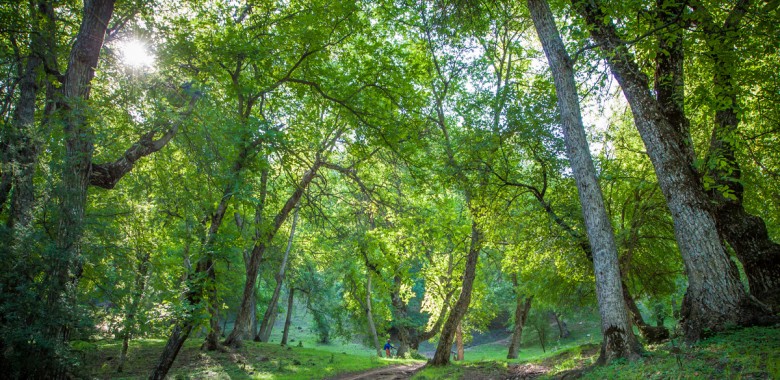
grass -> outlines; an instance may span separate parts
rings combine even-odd
[[[593,365],[598,357],[599,342],[568,347],[527,360],[513,361],[501,360],[456,362],[446,367],[426,368],[415,375],[415,380],[491,378],[513,377],[524,378],[534,371],[540,380],[558,378],[565,372],[577,372],[577,377],[584,379],[761,379],[780,379],[780,325],[772,327],[757,327],[725,331],[691,346],[681,346],[679,342],[668,342],[660,345],[647,346],[643,359],[631,362],[617,360],[606,366],[597,367]],[[482,354],[486,356],[495,355],[496,348],[485,345],[485,350]]]
[[[200,338],[187,342],[178,357],[169,375],[175,379],[203,378],[216,379],[321,379],[348,372],[355,372],[388,365],[415,362],[409,360],[377,358],[369,355],[363,356],[303,347],[282,347],[277,344],[267,343],[246,342],[240,350],[225,352],[207,352],[199,350]],[[89,378],[110,379],[131,379],[148,378],[165,343],[161,340],[136,340],[131,346],[125,371],[120,374],[116,373],[117,356],[121,343],[114,341],[92,344],[76,344],[86,364],[82,370],[82,375]]]
[[[724,332],[693,345],[681,348],[679,343],[673,345],[669,343],[649,348],[647,355],[643,360],[632,362],[618,361],[607,366],[595,368],[584,374],[583,379],[624,378],[666,379],[780,379],[780,326],[770,327],[757,327],[741,329]]]
[[[293,317],[287,347],[280,347],[284,318],[283,314],[279,315],[268,343],[244,342],[242,349],[228,352],[206,352],[199,349],[203,337],[191,336],[179,354],[169,374],[174,379],[204,378],[213,379],[322,379],[344,373],[361,371],[388,365],[413,363],[418,361],[409,360],[377,358],[375,350],[360,343],[338,339],[328,344],[320,344],[316,333],[311,327],[311,319],[304,307],[297,307]],[[131,342],[124,373],[115,373],[122,341],[73,342],[73,346],[82,357],[81,373],[84,377],[103,379],[145,379],[150,375],[165,344],[164,339],[138,339]],[[227,331],[232,331],[232,325],[227,325]]]

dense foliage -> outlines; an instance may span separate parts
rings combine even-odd
[[[121,340],[120,371],[132,338],[169,338],[153,377],[164,376],[185,340],[205,340],[204,349],[222,350],[252,339],[267,341],[277,315],[282,318],[293,305],[307,307],[321,342],[340,337],[359,339],[379,354],[387,336],[398,342],[400,354],[413,353],[425,341],[439,342],[447,361],[454,341],[460,348],[470,335],[499,325],[508,331],[549,327],[549,316],[564,319],[575,311],[597,305],[598,257],[583,214],[552,73],[526,3],[514,1],[298,1],[30,0],[22,4],[0,3],[0,176],[0,372],[13,377],[67,377],[80,367],[70,341],[110,338]],[[779,2],[679,0],[568,3],[555,0],[549,4],[573,70],[591,155],[616,247],[623,303],[646,343],[669,337],[643,318],[680,318],[688,343],[731,326],[773,323],[780,304],[780,143]],[[685,190],[699,198],[685,199],[714,223],[711,228],[681,214],[676,205]],[[716,237],[713,257],[688,247],[695,228]],[[722,305],[699,306],[699,295],[722,287],[734,295]],[[701,268],[726,268],[712,276]]]

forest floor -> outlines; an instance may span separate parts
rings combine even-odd
[[[410,378],[426,364],[423,362],[416,363],[399,365],[393,365],[381,368],[353,373],[348,373],[333,377],[328,380],[401,380]]]
[[[562,350],[547,358],[520,362],[500,360],[454,363],[450,366],[438,368],[424,368],[413,376],[414,380],[453,379],[485,380],[492,379],[512,380],[537,379],[717,379],[780,379],[780,325],[772,327],[758,327],[732,330],[720,333],[691,346],[682,346],[678,340],[645,347],[646,351],[641,359],[631,362],[617,360],[607,366],[594,366],[599,353],[599,344],[593,343]]]
[[[720,333],[691,346],[682,346],[676,340],[648,347],[642,359],[632,362],[618,360],[607,366],[599,367],[593,365],[598,357],[599,345],[596,341],[554,351],[545,357],[519,360],[495,359],[455,362],[445,367],[423,367],[425,362],[419,360],[377,358],[364,348],[365,355],[324,350],[319,347],[282,347],[277,344],[248,342],[242,349],[228,352],[204,352],[199,349],[200,340],[189,341],[180,354],[169,376],[174,379],[322,379],[347,380],[374,379],[414,379],[418,380],[449,379],[485,380],[490,379],[640,379],[780,379],[780,326],[737,329]],[[83,359],[83,377],[93,379],[144,378],[149,375],[164,344],[163,340],[140,340],[133,342],[125,371],[121,374],[115,371],[116,359],[120,342],[79,343],[74,346]],[[495,343],[472,346],[471,355],[492,355]]]
[[[319,337],[312,325],[310,316],[300,307],[301,313],[294,313],[289,347],[280,347],[281,324],[274,329],[269,343],[246,342],[242,349],[223,352],[208,352],[199,350],[203,338],[192,337],[185,345],[175,362],[169,377],[175,379],[324,379],[347,380],[370,379],[467,379],[471,380],[504,379],[549,379],[574,378],[597,379],[695,379],[704,378],[727,379],[780,379],[780,326],[742,329],[720,333],[693,346],[682,346],[678,340],[647,347],[642,360],[634,362],[617,361],[606,367],[593,367],[598,355],[600,337],[598,321],[588,319],[587,314],[579,318],[572,317],[568,322],[572,337],[558,340],[554,324],[550,326],[546,347],[542,349],[537,332],[530,328],[525,331],[518,359],[506,360],[509,333],[506,328],[496,327],[470,337],[465,350],[465,361],[438,368],[424,367],[425,360],[377,358],[375,350],[365,345],[365,337],[357,335],[350,339],[333,339],[327,344],[318,343]],[[131,341],[127,364],[122,374],[115,371],[122,341],[106,340],[74,342],[73,346],[81,361],[80,376],[91,379],[135,379],[148,378],[166,341],[159,339],[139,339]],[[435,344],[425,343],[420,346],[419,354],[430,357],[435,349]]]

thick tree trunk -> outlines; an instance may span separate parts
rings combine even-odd
[[[131,302],[126,313],[125,318],[123,332],[123,340],[120,355],[117,366],[117,372],[122,372],[124,364],[126,360],[129,346],[129,341],[136,323],[137,315],[139,311],[141,303],[144,297],[149,268],[150,253],[148,252],[141,256],[138,264],[135,285],[135,289],[131,297]]]
[[[287,345],[287,343],[289,334],[289,330],[291,322],[294,304],[294,295],[295,289],[291,287],[289,289],[286,317],[281,342],[282,347]]]
[[[776,313],[780,308],[780,246],[769,238],[767,228],[762,218],[747,213],[741,202],[725,202],[716,209],[716,218],[719,231],[733,249],[736,256],[742,264],[750,287],[750,293],[763,303],[771,307]]]
[[[251,301],[251,292],[253,292],[256,283],[260,262],[267,246],[286,219],[290,212],[297,204],[306,188],[314,178],[318,170],[323,162],[317,159],[311,169],[306,172],[301,179],[296,189],[276,216],[273,225],[267,229],[256,239],[247,268],[246,280],[242,300],[237,316],[235,325],[233,330],[226,340],[225,344],[235,348],[241,347],[243,339],[252,338],[249,334],[249,329],[251,325],[251,309],[253,305]]]
[[[553,74],[568,158],[574,174],[593,257],[597,299],[601,316],[601,328],[604,339],[602,353],[599,359],[600,363],[607,363],[616,358],[638,358],[638,354],[641,349],[630,327],[626,308],[622,295],[620,271],[618,265],[617,249],[611,224],[605,209],[603,199],[590,153],[582,120],[572,64],[559,35],[550,9],[545,0],[528,0],[528,5],[538,34]]]
[[[263,318],[258,335],[260,342],[268,342],[274,324],[277,311],[277,305],[285,275],[288,258],[291,250],[298,218],[299,208],[298,204],[294,212],[289,239],[287,245],[280,267],[278,274],[275,276],[276,282],[276,286],[273,294]]]
[[[477,221],[478,215],[473,215],[471,231],[471,241],[463,276],[460,295],[454,306],[451,310],[447,319],[441,331],[439,343],[430,364],[436,366],[445,365],[449,363],[453,341],[456,330],[467,311],[470,303],[479,255],[482,245],[482,232]]]
[[[638,66],[624,42],[620,39],[614,26],[602,11],[597,0],[585,2],[574,1],[575,8],[584,16],[593,37],[605,54],[609,67],[620,85],[633,112],[635,123],[644,142],[674,221],[676,240],[681,251],[689,284],[683,304],[683,328],[687,342],[697,341],[705,330],[718,331],[734,324],[746,325],[758,322],[769,313],[750,300],[741,283],[735,266],[730,260],[720,241],[713,215],[709,212],[709,199],[703,191],[697,175],[689,163],[686,152],[680,149],[682,137],[661,111],[657,102],[651,97],[647,79]]]
[[[377,357],[382,357],[382,347],[380,344],[372,313],[372,277],[371,272],[368,268],[366,271],[366,302],[365,306],[366,316],[368,324],[370,336],[371,336],[377,353]]]
[[[114,0],[94,1],[85,1],[82,21],[69,58],[68,66],[57,102],[64,128],[65,152],[59,195],[59,221],[56,234],[56,245],[59,255],[51,265],[46,300],[48,310],[62,310],[62,304],[75,305],[75,284],[81,274],[81,267],[79,258],[87,195],[88,181],[93,150],[92,135],[87,128],[85,116],[88,112],[84,109],[88,100],[91,86],[107,27],[113,13]],[[47,333],[51,336],[56,336],[57,344],[66,344],[69,338],[70,326],[62,324]],[[53,364],[51,378],[63,378],[68,375],[60,364]]]
[[[529,313],[533,297],[534,296],[524,297],[518,294],[515,315],[515,324],[509,345],[507,359],[518,359],[519,348],[522,342],[522,335]]]
[[[462,328],[462,324],[458,324],[456,331],[456,361],[464,361],[464,341]]]
[[[748,280],[751,294],[764,303],[777,310],[780,306],[780,246],[769,238],[764,219],[746,212],[743,205],[744,189],[741,180],[741,170],[737,157],[737,143],[739,139],[738,90],[735,80],[738,59],[734,48],[742,20],[747,12],[751,2],[746,0],[740,0],[736,4],[721,27],[716,26],[707,10],[699,6],[695,7],[695,15],[702,25],[710,51],[709,55],[713,62],[714,75],[712,88],[718,105],[708,153],[708,160],[717,161],[706,174],[714,180],[715,185],[709,193],[715,204],[715,215],[718,231],[733,249],[736,256],[742,264]],[[729,193],[729,198],[723,193]]]

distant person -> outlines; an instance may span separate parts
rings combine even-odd
[[[395,349],[395,347],[391,345],[390,340],[389,338],[384,346],[384,349],[386,353],[386,357],[389,358],[391,357],[391,349]]]

